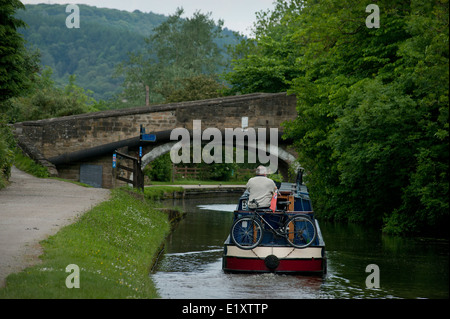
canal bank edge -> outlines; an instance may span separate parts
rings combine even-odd
[[[226,194],[237,193],[241,194],[245,189],[243,185],[230,185],[232,186],[212,185],[205,186],[197,185],[173,185],[169,186],[148,186],[144,189],[144,193],[139,193],[132,191],[133,196],[138,196],[142,199],[147,198],[153,200],[182,199],[189,198],[194,198],[198,196],[207,197],[213,197],[219,194]],[[186,212],[178,209],[162,207],[163,208],[157,208],[168,216],[171,227],[170,233],[175,229],[177,225],[185,216]],[[165,248],[165,241],[163,241],[159,247],[158,252],[154,257],[150,266],[151,272],[153,272]]]
[[[157,186],[159,185],[151,186],[146,186],[144,190],[144,194],[148,197],[155,199],[173,199],[186,198],[187,196],[204,195],[213,195],[218,194],[237,193],[241,194],[246,190],[246,185],[222,185],[177,185]]]

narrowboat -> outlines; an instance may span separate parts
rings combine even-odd
[[[260,209],[252,210],[248,208],[249,195],[246,190],[240,198],[236,208],[230,233],[224,244],[222,266],[224,273],[266,273],[270,272],[281,274],[325,274],[327,269],[325,245],[318,222],[314,215],[312,205],[307,188],[302,182],[302,171],[299,171],[295,183],[277,183],[278,190],[276,208],[270,209]]]

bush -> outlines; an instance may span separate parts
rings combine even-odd
[[[11,168],[13,164],[14,158],[13,148],[15,145],[15,141],[12,134],[10,128],[6,125],[4,120],[0,117],[0,189],[6,186],[7,182],[9,179],[11,172]]]
[[[18,149],[16,149],[14,153],[14,162],[16,167],[21,170],[36,177],[42,178],[46,178],[50,176],[50,175],[46,167],[40,165],[35,162],[30,158],[25,155]]]
[[[151,180],[158,181],[167,182],[171,180],[172,170],[172,163],[170,157],[170,153],[168,153],[156,159],[151,163],[144,169],[144,174],[148,176]]]

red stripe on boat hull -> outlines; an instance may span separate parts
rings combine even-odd
[[[318,273],[323,272],[323,259],[280,259],[278,267],[272,270],[267,267],[264,259],[250,258],[243,258],[233,257],[224,257],[223,271],[228,272],[265,272],[288,273]]]

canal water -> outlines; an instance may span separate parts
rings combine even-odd
[[[328,273],[322,276],[301,276],[266,274],[226,274],[221,270],[223,242],[227,238],[232,222],[233,214],[239,195],[229,196],[203,197],[180,200],[168,201],[164,205],[174,205],[182,208],[187,214],[167,240],[164,251],[151,275],[162,298],[175,299],[318,299],[380,298],[405,299],[425,298],[438,299],[449,298],[449,244],[448,240],[412,239],[386,236],[358,225],[351,225],[319,222],[326,246],[328,261]],[[372,264],[377,265],[379,270],[379,288],[366,288],[366,278],[373,273],[365,268]]]

